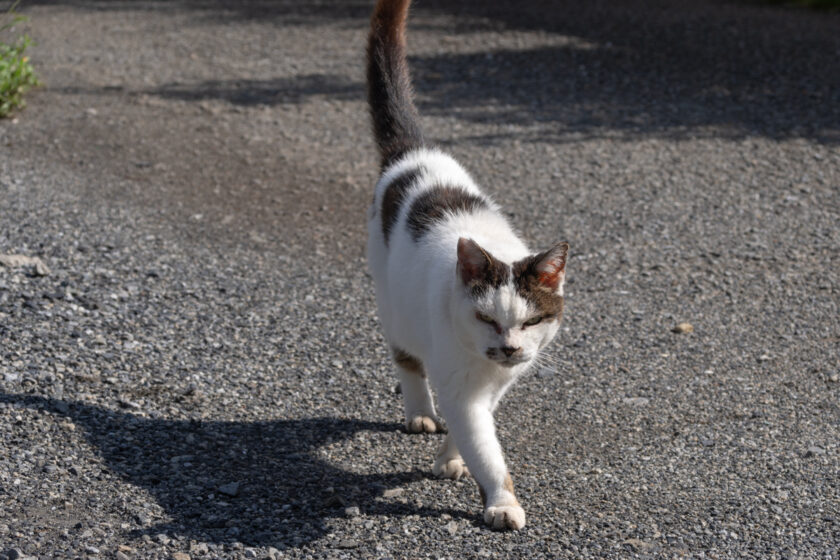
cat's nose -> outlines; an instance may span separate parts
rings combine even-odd
[[[502,346],[504,347],[501,347],[502,352],[508,357],[509,357],[518,352],[522,349],[518,347],[506,346]]]

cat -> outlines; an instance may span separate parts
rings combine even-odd
[[[464,169],[450,156],[427,145],[422,136],[405,55],[405,24],[410,0],[378,0],[372,16],[367,51],[368,96],[375,140],[381,157],[381,174],[368,215],[368,260],[375,287],[379,319],[392,352],[403,397],[406,430],[411,433],[442,432],[429,383],[436,393],[448,430],[432,467],[435,475],[455,479],[471,474],[478,483],[486,523],[495,529],[521,529],[525,524],[525,513],[518,501],[495,430],[493,413],[502,396],[529,367],[558,331],[564,303],[564,285],[568,243],[559,243],[542,253],[531,253],[488,195],[483,193]]]

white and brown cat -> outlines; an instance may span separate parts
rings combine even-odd
[[[495,430],[493,413],[504,393],[534,362],[540,352],[557,333],[564,303],[563,288],[568,245],[561,242],[544,252],[532,253],[511,227],[498,208],[453,158],[425,144],[420,130],[405,55],[405,22],[410,0],[378,0],[373,14],[368,46],[368,93],[375,137],[382,159],[382,172],[369,213],[368,260],[375,283],[379,318],[392,350],[404,398],[405,421],[408,432],[436,432],[441,430],[429,385],[435,389],[448,432],[432,468],[437,475],[456,479],[469,473],[477,480],[485,509],[484,520],[493,528],[521,529],[525,524],[525,513],[518,502]]]

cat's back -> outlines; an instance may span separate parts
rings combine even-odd
[[[455,248],[459,237],[469,237],[496,251],[500,259],[513,261],[527,254],[527,249],[500,212],[495,202],[478,187],[468,173],[454,158],[438,150],[421,149],[410,152],[385,170],[377,184],[369,218],[369,254],[381,253],[384,261],[397,261],[402,256],[427,268],[439,264],[443,266],[454,265],[456,258]]]
[[[471,238],[503,262],[511,263],[528,255],[528,250],[488,195],[482,192],[462,166],[451,156],[436,150],[419,149],[411,152],[386,169],[376,187],[374,200],[370,211],[368,252],[369,262],[380,299],[391,308],[402,307],[407,297],[422,304],[443,298],[445,290],[451,288],[455,272],[458,238]]]
[[[466,199],[473,200],[474,204],[479,204],[479,199],[485,198],[465,169],[452,157],[438,150],[418,149],[410,152],[384,170],[376,186],[371,214],[379,223],[384,243],[388,244],[403,214],[412,214],[415,229],[423,208],[413,208],[419,196],[424,195],[428,198],[436,188],[445,188],[448,193],[457,192],[464,200],[462,204],[466,203]],[[441,205],[440,210],[445,210]]]

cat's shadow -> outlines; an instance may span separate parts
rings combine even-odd
[[[247,546],[300,547],[329,533],[326,519],[346,515],[346,507],[358,506],[365,515],[426,515],[438,517],[443,513],[462,518],[472,517],[463,511],[422,507],[382,498],[383,491],[429,476],[418,471],[364,474],[343,469],[317,456],[319,447],[351,438],[359,432],[391,432],[399,430],[398,425],[327,417],[259,422],[241,422],[152,419],[86,404],[28,395],[0,394],[0,402],[43,410],[70,418],[82,431],[112,472],[128,483],[145,489],[163,510],[167,521],[151,520],[139,507],[132,520],[143,527],[132,532],[133,537],[163,533],[211,543],[241,543]],[[94,476],[88,483],[96,485]]]

